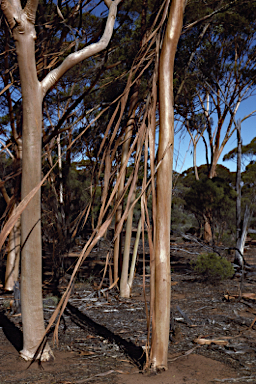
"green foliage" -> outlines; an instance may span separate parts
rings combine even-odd
[[[230,278],[234,275],[234,269],[232,264],[226,259],[214,253],[208,253],[206,254],[202,254],[197,257],[197,260],[191,263],[192,267],[197,273],[202,274],[206,278],[213,280],[222,280]]]
[[[249,144],[245,145],[242,146],[242,156],[247,158],[250,159],[256,156],[256,137],[254,137]],[[235,147],[223,157],[223,161],[229,160],[231,159],[235,159],[237,155],[237,147]]]
[[[221,239],[223,231],[227,229],[227,228],[232,229],[233,225],[235,222],[235,205],[236,193],[232,185],[232,174],[224,167],[217,168],[218,177],[210,179],[205,175],[200,175],[201,179],[190,184],[191,186],[183,198],[186,201],[185,208],[188,211],[193,213],[201,224],[203,224],[206,216],[210,224],[213,231],[217,231]]]

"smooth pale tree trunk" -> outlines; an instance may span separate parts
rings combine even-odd
[[[170,235],[172,184],[173,151],[174,137],[173,80],[173,76],[174,60],[178,42],[182,28],[183,16],[186,0],[173,0],[171,4],[169,16],[160,57],[159,74],[159,104],[160,120],[159,137],[158,162],[161,162],[157,174],[156,183],[157,193],[156,197],[155,260],[155,291],[153,295],[154,299],[153,328],[151,353],[150,357],[152,370],[167,369],[167,363],[169,336],[170,318],[171,281],[170,268]]]
[[[135,108],[138,97],[138,93],[137,88],[132,96],[130,106],[131,113],[126,127],[123,146],[122,147],[122,151],[120,168],[121,170],[127,160],[127,157],[129,152],[133,129],[134,125],[135,113]],[[116,237],[114,245],[113,257],[114,263],[114,282],[118,279],[119,272],[118,267],[119,263],[120,245],[120,232]],[[126,172],[123,172],[118,189],[117,196],[117,201],[122,196],[125,182]],[[115,217],[115,228],[117,228],[122,216],[122,204],[120,204],[117,209]]]
[[[123,257],[122,268],[120,282],[120,296],[123,297],[129,298],[131,294],[131,289],[134,277],[137,251],[135,252],[136,245],[134,248],[134,251],[130,268],[129,272],[130,252],[130,247],[131,243],[132,231],[133,216],[134,208],[130,208],[129,214],[127,219],[125,236]],[[131,115],[129,119],[128,125],[134,127],[134,123],[136,112],[136,104],[137,106],[139,92],[138,92],[141,81],[141,79],[138,79],[135,84],[134,91],[131,98],[130,107]],[[145,40],[146,17],[146,13],[148,0],[143,0],[142,4],[141,19],[141,39],[142,37],[141,45],[142,47]],[[136,186],[135,186],[130,205],[134,202],[136,195]]]
[[[195,175],[196,180],[199,180],[198,169],[197,170],[196,157],[196,143],[193,143],[193,164]]]
[[[23,148],[22,165],[22,185],[21,192],[22,200],[36,186],[41,182],[41,153],[42,131],[42,101],[46,93],[67,71],[78,63],[106,48],[112,35],[117,11],[117,6],[121,0],[103,0],[109,9],[109,13],[106,23],[104,33],[99,41],[67,56],[60,66],[48,73],[41,83],[38,81],[35,58],[35,41],[36,37],[35,22],[38,0],[28,0],[23,10],[19,0],[2,0],[1,8],[12,31],[15,42],[19,68],[22,97],[23,116],[22,139]],[[43,313],[42,294],[42,255],[41,232],[41,194],[39,190],[23,212],[21,219],[21,241],[22,245],[21,262],[21,303],[23,331],[23,349],[20,355],[27,360],[31,360],[34,356],[38,346],[42,339],[45,332]],[[36,357],[42,360],[49,360],[53,354],[47,344],[42,354]]]
[[[207,217],[204,214],[204,233],[203,237],[206,242],[210,243],[212,240],[213,239],[212,234],[211,226]],[[207,93],[207,100],[205,114],[206,118],[208,121],[209,123],[209,93]],[[215,162],[215,164],[214,168],[212,164],[209,175],[209,178],[212,178],[215,174],[215,173],[217,162]],[[207,164],[208,164],[208,157],[207,153],[206,151]],[[206,146],[206,150],[207,152],[207,144]]]
[[[236,247],[240,252],[236,251],[235,254],[235,263],[239,263],[237,264],[243,267],[243,249],[244,247],[242,239],[243,233],[242,234],[241,221],[241,162],[242,148],[241,127],[241,123],[240,119],[237,123],[237,145],[238,143],[237,152],[237,162],[236,185],[236,190],[237,194],[236,203]]]
[[[120,247],[120,243],[121,237],[119,232],[116,237],[114,245],[113,255],[114,267],[114,281],[117,281],[119,273],[119,261]],[[120,168],[121,169],[126,161],[126,160],[129,150],[131,131],[131,129],[127,128],[124,140],[125,141],[122,148],[122,152]],[[123,192],[125,181],[125,177],[126,173],[124,171],[121,177],[119,186],[117,194],[117,200],[119,200]],[[117,209],[116,211],[115,220],[115,229],[117,228],[122,216],[122,204],[120,204]]]
[[[238,263],[243,269],[244,264],[244,260],[243,257],[245,244],[248,231],[248,229],[251,217],[251,211],[248,205],[247,205],[245,209],[243,224],[241,229],[241,233],[236,245],[236,248],[241,252],[236,251],[235,262],[239,262]]]
[[[22,168],[21,199],[24,199],[30,191],[40,183],[41,179],[41,153],[42,131],[42,91],[37,76],[35,57],[35,41],[36,35],[33,22],[32,24],[25,16],[19,28],[14,28],[13,33],[15,41],[19,68],[22,95],[23,115],[23,124],[22,135],[23,147]],[[29,360],[33,358],[36,349],[40,342],[45,329],[44,324],[42,296],[42,261],[41,252],[42,248],[41,241],[41,194],[39,190],[22,214],[21,219],[21,299],[23,334],[23,349],[20,354],[24,359]],[[50,348],[46,346],[41,359],[48,360],[51,354]]]
[[[130,268],[130,275],[129,273],[130,251],[132,232],[133,215],[134,209],[130,207],[130,211],[127,218],[126,225],[125,239],[124,246],[123,259],[121,276],[120,283],[120,296],[122,297],[129,298],[131,293],[131,289],[133,280],[133,277],[130,280],[129,276],[135,276],[134,275],[134,270],[131,268],[135,269],[135,262]],[[136,195],[136,189],[135,187],[133,194],[130,204],[131,205],[132,205],[135,199]]]
[[[137,226],[137,230],[136,237],[134,245],[133,253],[131,262],[129,278],[128,279],[128,285],[130,288],[130,292],[131,290],[132,284],[134,279],[136,262],[138,250],[139,243],[141,232],[142,222],[141,217]]]

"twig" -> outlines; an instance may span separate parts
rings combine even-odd
[[[249,329],[252,329],[256,321],[256,317],[255,317],[250,326]]]
[[[199,347],[199,345],[196,346],[191,349],[187,351],[181,355],[173,359],[168,359],[168,362],[173,362],[182,357],[183,357],[187,356],[193,352],[194,352],[195,349]]]
[[[170,249],[173,250],[181,251],[189,254],[197,255],[199,253],[197,252],[191,252],[187,250],[182,248],[176,247],[171,246]]]
[[[220,382],[238,382],[242,380],[247,380],[249,382],[248,380],[253,381],[251,380],[255,380],[256,376],[243,376],[245,377],[234,378],[218,379],[213,379],[213,381]]]
[[[87,382],[96,377],[99,377],[106,376],[113,373],[128,374],[128,372],[124,372],[120,370],[110,370],[108,371],[94,375],[82,380],[76,381],[75,380],[74,384],[81,384]]]
[[[180,313],[188,325],[192,325],[192,322],[184,311],[182,311],[178,305],[176,307],[177,309]]]

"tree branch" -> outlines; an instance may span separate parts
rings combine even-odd
[[[42,91],[42,98],[46,93],[64,74],[66,72],[73,67],[78,63],[92,56],[106,48],[111,38],[113,31],[115,21],[117,12],[117,5],[123,0],[115,0],[110,2],[111,3],[105,29],[102,37],[99,42],[87,46],[79,51],[71,54],[67,57],[59,67],[53,70],[43,79],[41,83]]]
[[[16,26],[17,20],[20,20],[20,18],[22,10],[20,2],[20,0],[2,0],[1,7],[2,11],[4,14],[11,29],[12,29]]]
[[[112,1],[113,0],[104,0],[105,5],[109,8],[110,8]]]
[[[38,6],[38,0],[28,0],[26,5],[24,9],[25,14],[26,14],[28,20],[34,25],[35,23],[36,13]]]

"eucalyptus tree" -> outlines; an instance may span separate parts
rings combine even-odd
[[[235,205],[236,193],[234,189],[235,182],[234,175],[225,167],[218,165],[217,168],[218,176],[211,179],[208,178],[206,165],[199,167],[200,180],[194,180],[191,184],[192,173],[190,168],[190,176],[185,177],[183,181],[188,187],[190,183],[190,187],[183,197],[185,201],[185,209],[194,214],[200,224],[203,225],[206,217],[210,225],[213,238],[213,243],[216,239],[221,241],[224,233],[227,232],[235,234]],[[203,170],[207,172],[202,172]]]
[[[255,63],[256,9],[256,2],[241,1],[225,2],[206,1],[202,7],[198,2],[192,1],[187,5],[186,14],[189,22],[187,26],[189,30],[181,39],[183,50],[179,51],[180,55],[177,60],[177,73],[176,98],[177,112],[187,120],[193,121],[198,113],[204,115],[206,129],[204,135],[208,142],[210,156],[209,160],[209,179],[215,176],[217,163],[226,144],[236,130],[235,121],[238,109],[255,91],[256,67]],[[186,52],[191,59],[185,75],[181,74],[179,67],[186,58]],[[191,16],[197,13],[201,23],[191,23]],[[205,31],[198,47],[196,43],[201,34]],[[179,86],[184,80],[184,85],[181,91]],[[191,41],[192,47],[188,45]],[[249,117],[253,112],[244,118]],[[211,17],[206,17],[207,13]]]
[[[182,36],[181,43],[184,50],[179,50],[176,66],[177,73],[176,82],[176,111],[185,121],[185,127],[188,131],[193,141],[194,151],[199,140],[203,139],[206,149],[206,162],[208,166],[208,177],[213,178],[216,174],[216,166],[225,146],[236,130],[236,116],[241,103],[246,103],[247,99],[255,93],[255,82],[256,68],[255,64],[256,6],[255,1],[249,3],[245,1],[239,2],[235,1],[227,2],[206,1],[202,7],[198,2],[191,1],[187,6],[185,19],[188,24],[184,27],[189,31]],[[212,236],[209,221],[205,217],[205,240],[212,241]],[[203,130],[199,133],[196,121],[199,115],[203,116],[205,122]],[[184,64],[186,68],[185,74],[181,73],[180,69]],[[195,13],[200,21],[193,23]],[[250,117],[255,111],[251,111],[245,118]],[[188,122],[194,123],[192,128]],[[192,131],[197,133],[192,137]]]
[[[50,70],[62,62],[65,55],[82,47],[83,41],[90,43],[97,39],[103,29],[104,20],[90,13],[90,7],[87,1],[80,2],[79,9],[72,10],[74,4],[67,1],[57,16],[55,3],[40,0],[36,16],[37,22],[35,26],[37,35],[35,43],[35,58],[38,77],[40,82]],[[65,142],[66,147],[72,136],[73,131],[79,122],[82,123],[82,112],[77,107],[81,98],[90,110],[93,101],[87,97],[96,80],[102,71],[103,65],[99,64],[101,57],[96,60],[91,59],[81,65],[77,66],[76,71],[72,70],[65,74],[50,93],[44,98],[43,107],[43,159],[52,166],[52,160],[54,156],[57,134],[62,134],[61,143]],[[0,77],[0,84],[4,87],[1,91],[0,106],[1,113],[0,126],[3,143],[8,146],[8,154],[12,160],[13,176],[16,180],[12,190],[9,189],[8,193],[3,193],[7,206],[7,215],[11,215],[14,205],[20,201],[20,177],[22,149],[22,97],[17,58],[13,36],[9,31],[7,24],[3,23],[3,27],[0,31],[0,48],[3,53],[0,57],[1,66]],[[5,290],[13,290],[13,280],[17,280],[17,274],[19,262],[19,251],[15,256],[13,244],[14,234],[11,232],[7,262]],[[67,215],[58,215],[57,212],[54,217],[60,238],[63,247],[67,246],[69,236],[64,236],[65,232],[69,232]],[[65,205],[64,209],[59,203],[59,195],[54,196],[54,208],[64,211],[68,209],[68,199],[64,200]],[[50,186],[58,190],[59,186],[54,187],[53,183],[56,179],[53,173],[49,178]],[[43,170],[48,166],[44,163]],[[14,232],[19,235],[19,230]],[[85,29],[81,28],[85,24]]]
[[[96,54],[106,48],[112,35],[118,6],[120,0],[113,1],[105,0],[109,12],[104,31],[102,37],[97,41],[69,54],[58,67],[52,69],[39,81],[35,57],[35,50],[36,30],[35,26],[36,14],[39,5],[37,0],[28,0],[23,8],[19,0],[4,1],[0,5],[14,39],[18,63],[21,88],[23,121],[22,128],[22,144],[23,148],[21,197],[23,198],[41,182],[42,112],[42,105],[45,95],[66,72],[77,64],[89,57]],[[32,359],[44,333],[44,325],[42,299],[41,277],[42,273],[41,266],[41,227],[40,223],[41,199],[39,190],[22,214],[21,221],[21,240],[22,244],[21,263],[21,295],[22,315],[24,342],[21,354],[24,359]],[[47,345],[41,357],[42,360],[48,360],[53,353]],[[78,12],[79,6],[78,4],[73,12]],[[58,14],[62,15],[58,7]]]
[[[174,61],[178,42],[182,28],[183,22],[183,17],[186,1],[173,0],[170,7],[169,16],[160,57],[159,70],[159,113],[160,117],[159,140],[158,156],[159,168],[157,173],[156,184],[157,191],[156,200],[156,211],[155,250],[154,271],[151,278],[155,279],[154,289],[151,293],[151,299],[154,307],[153,316],[153,326],[154,328],[152,337],[151,362],[154,369],[167,369],[167,365],[170,319],[170,301],[171,287],[170,264],[170,232],[171,210],[172,182],[173,149],[174,139],[174,112],[173,83]]]

